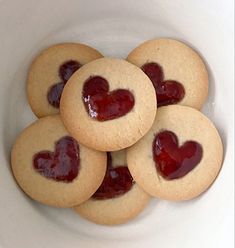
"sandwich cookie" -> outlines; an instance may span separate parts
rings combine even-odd
[[[61,103],[61,117],[68,131],[80,142],[86,146],[101,151],[114,151],[123,149],[132,145],[145,135],[152,125],[155,117],[157,107],[154,87],[150,80],[142,70],[124,60],[111,58],[102,58],[84,65],[81,69],[74,73],[67,83],[62,94]]]
[[[69,135],[61,121],[59,115],[45,117],[40,119],[25,129],[17,138],[12,150],[11,159],[12,170],[16,180],[19,185],[28,196],[35,200],[50,206],[59,207],[73,207],[89,199],[95,192],[101,184],[105,174],[107,158],[105,153],[92,150],[82,145]]]
[[[201,57],[192,48],[181,42],[171,39],[157,39],[145,42],[136,48],[128,55],[127,60],[141,68],[150,78],[155,88],[158,102],[157,101],[158,107],[171,104],[177,104],[189,106],[197,109],[201,109],[208,95],[208,73],[205,65]]]
[[[175,105],[171,105],[159,108],[155,121],[151,129],[145,137],[127,150],[127,161],[128,167],[135,181],[148,193],[153,196],[164,199],[177,201],[184,200],[188,200],[196,197],[205,191],[215,180],[222,166],[223,150],[221,139],[216,129],[209,119],[200,112],[190,107]]]
[[[150,200],[150,196],[146,193],[134,182],[132,177],[126,165],[126,150],[122,150],[117,152],[107,153],[107,169],[105,177],[102,184],[93,196],[89,200],[82,204],[74,208],[76,212],[85,218],[93,222],[100,224],[108,225],[112,225],[124,223],[131,220],[141,213]]]
[[[33,111],[37,117],[41,117],[59,113],[60,100],[63,89],[68,80],[74,72],[81,68],[85,64],[93,60],[103,57],[98,51],[90,47],[83,44],[73,43],[64,43],[51,46],[40,53],[34,60],[29,70],[27,82],[27,90],[28,100],[31,107]]]

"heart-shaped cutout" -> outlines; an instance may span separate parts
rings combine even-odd
[[[110,153],[108,151],[107,156],[107,167],[106,174],[102,183],[98,190],[95,193],[92,197],[92,198],[101,200],[104,199],[108,199],[122,195],[130,190],[134,182],[132,177],[127,167],[125,165],[113,168],[112,163],[112,157]]]
[[[34,155],[33,160],[33,165],[35,170],[47,178],[53,179],[57,181],[72,182],[77,176],[79,171],[80,165],[79,146],[76,140],[69,136],[65,136],[57,141],[55,144],[55,152],[47,151],[42,151]]]
[[[198,143],[194,141],[186,141],[183,145],[179,147],[178,140],[177,136],[173,132],[169,131],[162,131],[156,135],[153,144],[153,156],[157,170],[165,179],[170,180],[180,178],[187,174],[197,166],[200,162],[202,158],[203,152],[202,146]]]
[[[65,85],[74,72],[81,68],[82,65],[78,62],[73,60],[69,60],[61,65],[59,69],[59,76],[61,79],[63,81],[53,85],[52,85],[48,92],[47,97],[49,103],[56,108],[59,108],[60,104],[61,95]]]
[[[157,101],[158,107],[177,103],[181,101],[184,97],[185,95],[185,91],[183,85],[177,81],[171,80],[164,81],[164,75],[162,67],[156,63],[151,62],[153,63],[146,63],[146,64],[142,66],[142,69],[152,82],[156,92],[157,96]]]
[[[103,121],[112,120],[123,116],[130,112],[134,106],[135,102],[134,96],[129,90],[123,89],[119,89],[109,92],[109,84],[107,80],[99,76],[90,77],[84,84],[82,94],[83,96],[83,101],[85,105],[87,111],[90,117],[94,118],[99,121]]]

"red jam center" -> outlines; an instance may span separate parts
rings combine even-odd
[[[83,101],[87,111],[90,117],[94,118],[99,121],[105,121],[115,119],[123,116],[130,112],[134,106],[135,102],[134,96],[130,91],[123,89],[119,89],[109,92],[109,84],[106,79],[99,76],[95,76],[90,78],[84,83],[83,90]]]
[[[164,75],[162,67],[156,63],[148,63],[144,65],[143,64],[142,69],[152,82],[156,92],[157,96],[158,107],[177,103],[181,101],[184,98],[185,92],[184,88],[181,83],[177,82],[178,81],[170,80],[164,81]]]
[[[125,166],[121,166],[114,168],[112,166],[112,158],[110,153],[107,153],[107,169],[106,174],[102,183],[98,190],[95,193],[92,197],[96,199],[102,200],[103,199],[108,199],[116,197],[124,194],[130,190],[133,185],[133,179],[127,167]]]
[[[62,82],[55,84],[49,89],[47,97],[49,103],[53,106],[57,108],[59,108],[60,104],[60,101],[63,89],[65,85],[74,72],[81,68],[82,65],[76,61],[72,60],[70,60],[61,65],[59,69],[59,75],[62,81]]]
[[[55,143],[55,152],[47,151],[42,151],[34,155],[33,160],[33,165],[35,170],[45,177],[56,180],[56,181],[71,182],[77,177],[79,171],[80,165],[79,146],[76,140],[69,136],[65,136],[59,140]]]
[[[169,131],[162,131],[156,135],[153,144],[153,156],[157,170],[164,178],[168,180],[180,178],[187,174],[197,166],[200,162],[202,158],[203,151],[202,146],[198,143],[194,141],[186,141],[183,145],[179,147],[178,142],[178,138],[173,132]]]

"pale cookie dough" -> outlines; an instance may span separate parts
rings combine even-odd
[[[188,200],[198,196],[206,190],[215,180],[222,166],[223,150],[221,139],[216,129],[209,119],[201,113],[193,108],[177,105],[171,105],[159,108],[159,109],[153,126],[146,136],[133,146],[127,150],[127,160],[129,169],[135,181],[148,193],[153,196],[164,199],[177,201],[184,200]],[[163,130],[173,131],[177,136],[179,141],[179,145],[181,145],[185,142],[190,140],[198,142],[202,146],[203,152],[202,158],[199,164],[185,176],[177,179],[170,180],[166,180],[157,172],[154,160],[153,161],[152,144],[156,134]]]
[[[75,211],[83,217],[89,220],[98,224],[109,225],[113,225],[125,223],[133,219],[139,215],[150,201],[150,196],[146,193],[135,183],[129,191],[124,194],[114,198],[108,199],[97,200],[92,198],[80,205],[74,208]],[[111,153],[113,160],[113,167],[117,167],[121,165],[126,165],[126,153],[125,149],[120,151]]]
[[[103,57],[102,54],[93,48],[83,44],[75,43],[64,43],[60,44],[54,45],[42,51],[34,60],[30,68],[28,73],[27,86],[27,90],[28,100],[33,112],[34,112],[37,117],[41,117],[59,113],[59,109],[49,104],[47,97],[48,92],[51,87],[56,84],[61,82],[61,78],[59,76],[59,69],[62,64],[68,61],[74,60],[78,62],[83,65],[93,60]]]
[[[136,48],[128,55],[127,60],[128,61],[140,67],[141,67],[147,63],[152,63],[150,62],[158,63],[162,67],[164,74],[164,80],[174,80],[179,82],[183,85],[185,92],[185,97],[177,104],[189,106],[197,109],[201,109],[203,105],[207,98],[208,92],[208,73],[205,65],[202,59],[192,48],[185,44],[179,41],[171,39],[163,39],[150,40],[142,44]]]
[[[72,207],[86,201],[99,187],[104,177],[106,169],[106,153],[95,151],[85,147],[79,143],[80,157],[80,168],[77,177],[71,182],[62,182],[47,178],[34,169],[33,164],[33,158],[36,153],[43,151],[50,151],[54,152],[56,142],[61,138],[69,135],[62,123],[60,117],[57,115],[42,118],[29,126],[18,136],[12,150],[11,157],[11,162],[13,173],[17,182],[26,194],[35,200],[50,206],[66,208],[64,207]]]
[[[100,151],[113,151],[122,149],[132,145],[145,135],[152,125],[155,117],[157,107],[155,91],[149,78],[137,67],[123,60],[111,58],[102,58],[85,65],[72,76],[66,85],[63,92],[61,100],[61,117],[66,127],[71,134],[84,145]],[[109,85],[111,91],[118,89],[125,89],[130,91],[134,96],[135,100],[135,104],[132,110],[124,116],[111,120],[101,122],[91,118],[87,112],[82,98],[83,84],[92,76],[100,76],[108,81]]]

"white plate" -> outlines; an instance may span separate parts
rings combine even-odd
[[[36,248],[113,247],[153,247],[170,248],[175,247],[186,248],[210,248],[233,247],[233,175],[234,170],[233,149],[233,125],[234,121],[233,110],[234,89],[233,66],[233,0],[216,1],[212,0],[197,1],[171,0],[64,0],[46,0],[34,1],[0,0],[0,110],[1,126],[0,135],[1,139],[0,148],[0,248]],[[10,150],[16,136],[26,125],[35,119],[27,103],[25,93],[25,81],[27,69],[34,55],[41,49],[51,44],[66,41],[79,41],[92,45],[100,50],[106,55],[124,57],[137,45],[147,39],[157,37],[173,37],[185,41],[199,51],[206,61],[210,74],[210,96],[203,111],[215,122],[222,136],[225,149],[225,157],[223,169],[212,188],[198,199],[184,203],[175,203],[158,200],[154,200],[141,216],[131,223],[115,227],[98,226],[88,222],[75,215],[72,210],[63,210],[50,208],[31,201],[17,187],[11,174],[9,159]]]

